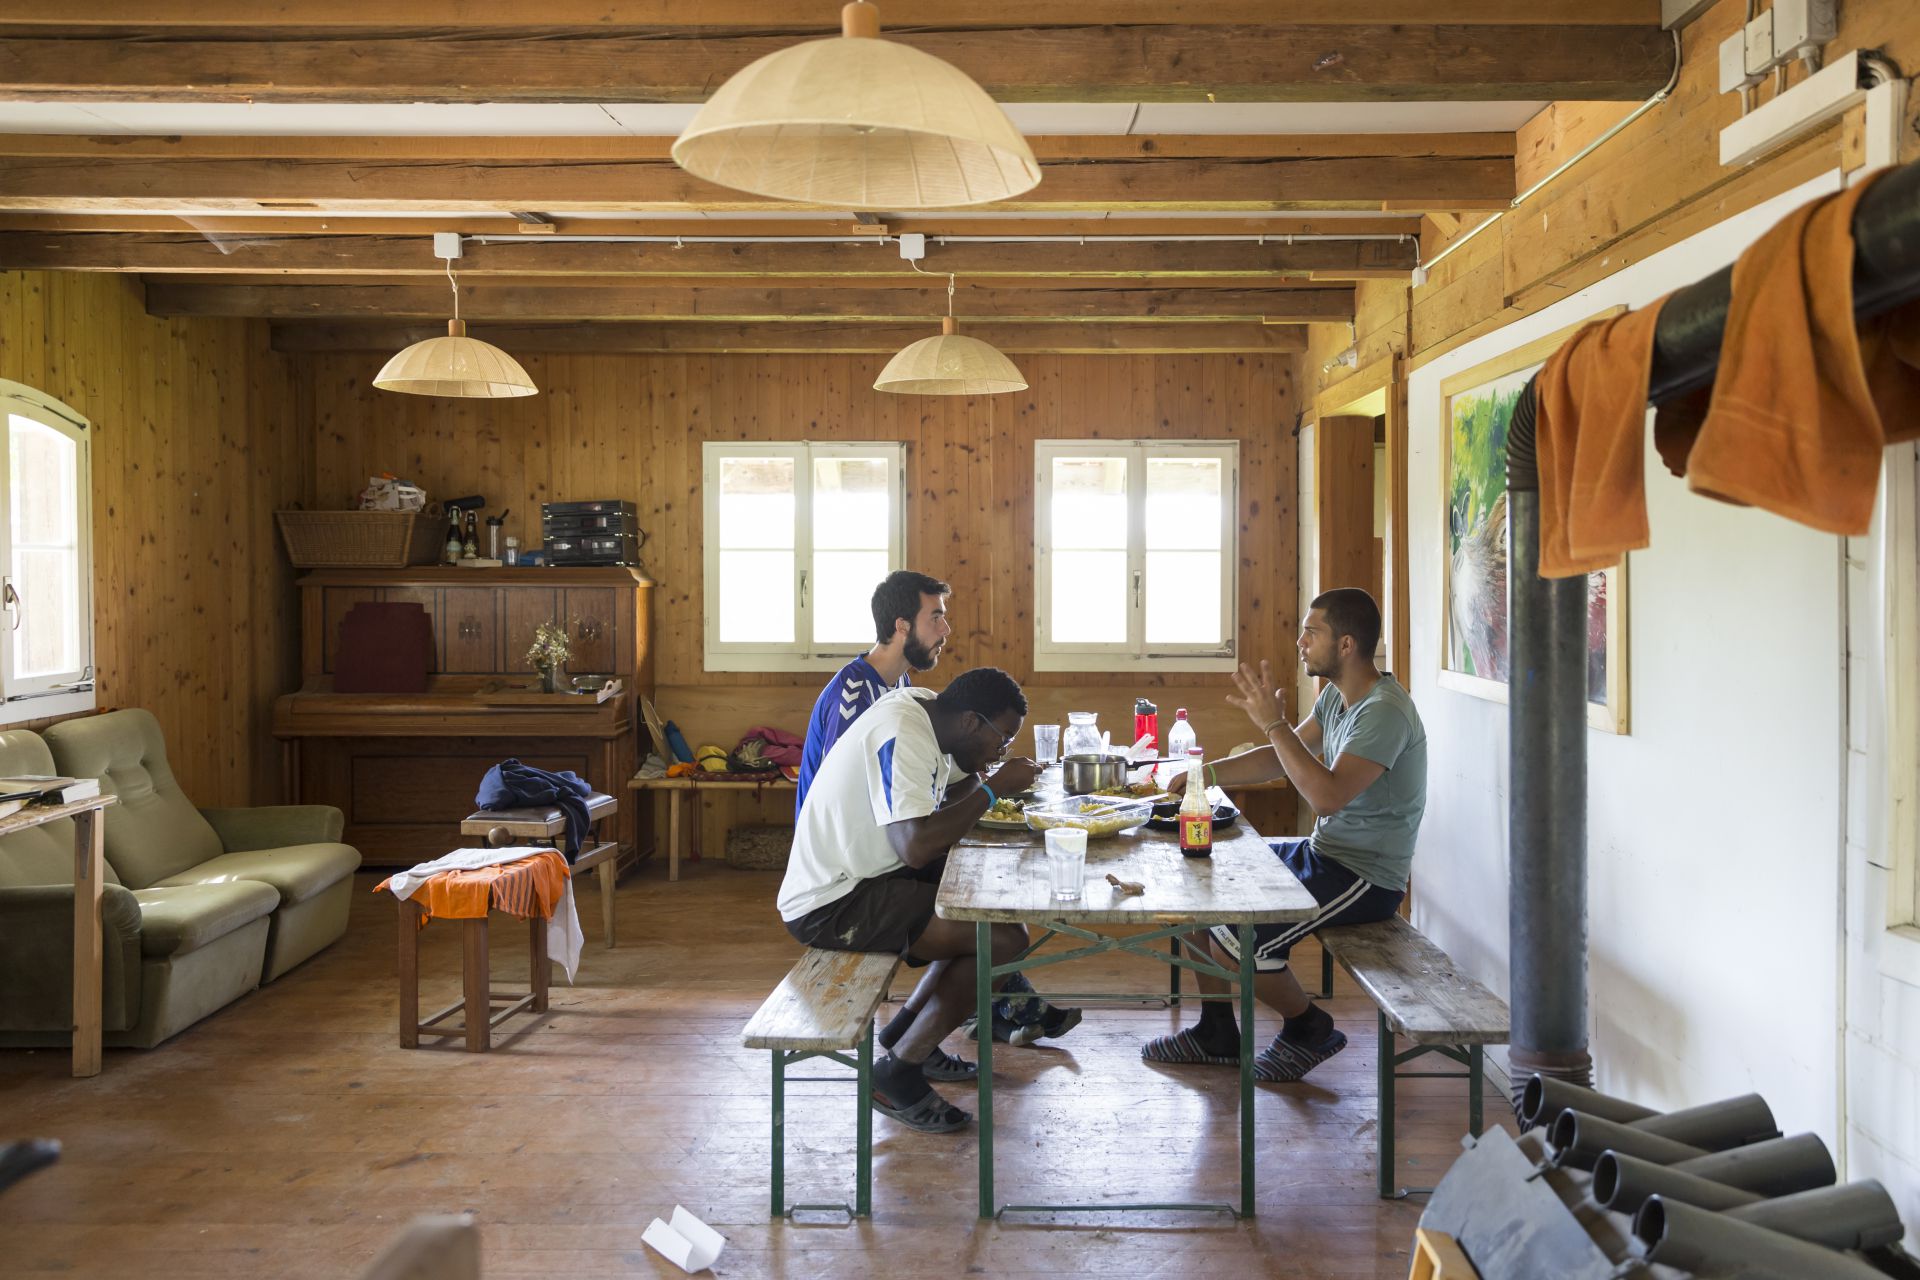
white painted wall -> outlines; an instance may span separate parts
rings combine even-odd
[[[1841,1127],[1840,965],[1841,961],[1845,582],[1843,541],[1768,515],[1692,496],[1647,450],[1652,546],[1629,560],[1631,735],[1588,732],[1592,1047],[1599,1087],[1660,1108],[1697,1103],[1752,1090],[1767,1096],[1785,1132],[1814,1131],[1838,1149]],[[1415,371],[1409,380],[1412,686],[1430,738],[1429,802],[1415,867],[1415,922],[1466,968],[1501,992],[1508,990],[1506,912],[1508,778],[1506,707],[1438,687],[1442,515],[1438,452],[1441,379],[1618,302],[1638,307],[1723,265],[1794,205],[1838,186],[1837,174],[1752,210]],[[1920,1054],[1920,1016],[1908,1009],[1901,1027],[1911,1129],[1912,1064]],[[1902,1195],[1909,1222],[1920,1222],[1910,1181]]]

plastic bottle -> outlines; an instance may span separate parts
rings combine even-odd
[[[1175,724],[1169,729],[1166,740],[1167,754],[1172,759],[1184,759],[1192,751],[1198,749],[1197,735],[1190,722],[1186,708],[1179,708],[1176,713]]]
[[[1151,739],[1148,746],[1157,752],[1160,745],[1159,741],[1157,708],[1151,701],[1143,697],[1138,697],[1135,704],[1135,718],[1134,737],[1136,741],[1144,737]]]
[[[510,535],[505,538],[504,566],[517,566],[519,562],[519,542],[516,536]]]
[[[1187,779],[1186,792],[1179,809],[1177,818],[1181,853],[1189,857],[1211,857],[1213,808],[1206,792],[1204,755],[1199,747],[1193,747],[1187,755]]]

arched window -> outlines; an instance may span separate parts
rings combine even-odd
[[[89,709],[94,705],[92,541],[90,502],[90,423],[70,407],[23,384],[0,379],[0,411],[4,411],[6,430],[0,434],[0,724]]]

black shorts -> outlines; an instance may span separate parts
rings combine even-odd
[[[1284,923],[1265,923],[1254,926],[1256,971],[1269,972],[1286,969],[1293,944],[1322,927],[1374,922],[1395,914],[1405,892],[1371,884],[1344,865],[1315,851],[1307,839],[1269,842],[1271,849],[1293,872],[1322,908],[1308,920]],[[1238,963],[1239,951],[1235,926],[1212,926],[1212,938]]]
[[[912,954],[911,948],[933,918],[935,901],[945,861],[944,857],[921,869],[904,866],[886,874],[861,880],[849,893],[785,924],[790,932],[802,945],[828,950],[898,954],[911,967],[921,967],[929,962]]]

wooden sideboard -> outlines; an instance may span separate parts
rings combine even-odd
[[[477,786],[487,767],[511,756],[542,768],[576,771],[602,792],[617,794],[636,769],[637,697],[651,693],[650,581],[628,568],[465,569],[425,565],[405,570],[318,570],[299,579],[302,602],[302,685],[276,701],[272,733],[281,741],[289,800],[333,805],[346,815],[345,839],[372,865],[409,865],[463,844],[458,824],[473,808]],[[360,602],[418,602],[433,621],[435,670],[427,692],[414,694],[335,693],[331,670],[342,617]],[[493,706],[476,696],[489,682],[534,680],[524,657],[536,625],[564,619],[574,652],[567,674],[616,674],[627,689],[601,704],[582,696],[534,705]],[[639,857],[641,828],[633,805],[623,805],[615,823],[623,861]]]

